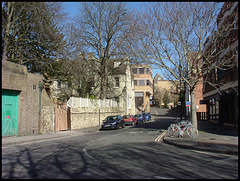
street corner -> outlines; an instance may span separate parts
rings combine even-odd
[[[171,138],[167,136],[163,138],[163,142],[164,142],[171,145],[176,146],[180,148],[190,149],[204,151],[210,152],[227,154],[236,155],[238,154],[238,146],[229,144],[228,145],[224,144],[211,143],[207,142],[202,142],[198,140],[190,140],[175,138]]]
[[[167,130],[163,130],[163,132],[162,130],[160,134],[155,140],[155,142],[158,143],[162,141],[166,135],[167,134]]]
[[[166,136],[163,138],[163,142],[168,144],[182,148],[192,149],[196,148],[199,143],[200,142],[196,140],[192,140],[181,138],[172,138],[168,136]]]

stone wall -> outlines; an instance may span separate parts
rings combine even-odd
[[[54,106],[43,106],[42,110],[41,119],[41,133],[45,133],[54,132],[55,122],[55,115]]]
[[[71,113],[71,130],[73,130],[87,128],[99,126],[99,129],[102,123],[102,119],[103,121],[107,116],[114,115],[123,115],[124,113],[124,111],[122,107],[99,107],[101,108],[95,107],[96,108],[90,107],[81,107],[75,108],[73,107],[70,109]]]

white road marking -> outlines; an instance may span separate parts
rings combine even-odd
[[[94,162],[99,162],[100,164],[100,162],[90,155],[88,153],[86,149],[83,149],[84,154],[89,158],[92,160],[96,161]]]
[[[154,176],[154,178],[159,179],[174,179],[176,178],[172,178],[160,176]]]
[[[191,150],[194,152],[195,152],[208,155],[214,156],[218,155],[223,156],[233,156],[231,155],[222,153],[218,153],[205,151]]]
[[[163,135],[164,137],[167,132],[167,130],[164,130],[155,140],[155,142],[160,142],[163,137]]]

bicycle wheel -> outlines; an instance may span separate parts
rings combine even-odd
[[[169,137],[175,138],[179,136],[179,131],[180,133],[179,128],[177,125],[170,125],[168,128],[168,133]]]
[[[196,129],[191,125],[187,128],[187,135],[192,138],[196,138],[198,135],[198,130]]]

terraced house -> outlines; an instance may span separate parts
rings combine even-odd
[[[150,65],[144,65],[141,64],[137,65],[131,65],[131,69],[134,77],[135,97],[136,114],[137,113],[146,112],[150,112],[150,101],[152,100],[153,92],[153,86],[152,69]]]

